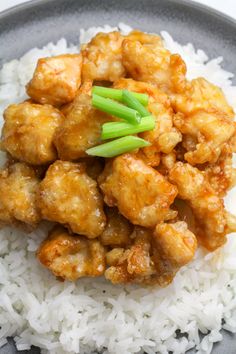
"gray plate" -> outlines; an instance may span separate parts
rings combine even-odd
[[[210,57],[215,57],[220,55],[224,57],[224,67],[232,72],[236,72],[236,42],[235,38],[236,30],[236,22],[232,19],[204,6],[187,1],[178,0],[63,0],[38,0],[13,8],[0,14],[0,64],[4,62],[22,55],[32,47],[45,45],[48,41],[55,41],[63,36],[71,42],[77,43],[80,28],[101,25],[107,23],[114,25],[121,21],[129,24],[134,27],[147,31],[158,32],[163,29],[169,31],[180,43],[193,42],[196,47],[204,49]],[[236,354],[236,336],[224,332],[224,341],[214,346],[213,354]],[[0,354],[10,354],[17,353],[11,340],[9,344],[0,349]],[[33,348],[30,353],[39,353],[38,349]]]

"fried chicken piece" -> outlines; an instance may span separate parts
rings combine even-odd
[[[34,170],[30,167],[23,163],[16,163],[0,171],[0,224],[5,225],[9,225],[22,223],[34,227],[38,224],[41,218],[39,211],[36,205],[36,194],[38,189],[39,181],[35,174]]]
[[[37,257],[42,264],[46,267],[56,276],[66,280],[73,281],[77,280],[79,278],[88,276],[93,277],[101,276],[105,270],[105,250],[98,240],[89,240],[85,237],[72,234],[71,236],[65,228],[56,226],[49,234],[48,236],[40,246],[37,252]]]
[[[164,223],[158,224],[154,232],[139,227],[135,227],[132,237],[134,241],[133,245],[127,249],[115,248],[106,254],[107,263],[110,267],[105,272],[105,277],[114,284],[123,283],[142,283],[148,285],[158,284],[160,286],[167,286],[173,279],[177,271],[184,265],[191,261],[195,253],[197,246],[197,242],[193,233],[189,231],[185,222],[177,222],[173,224],[166,224]]]
[[[57,106],[73,101],[80,86],[81,82],[81,76],[82,58],[81,54],[66,54],[62,55],[39,59],[32,79],[26,87],[27,94],[35,101],[42,104],[48,103]]]
[[[174,108],[175,112],[180,112],[188,116],[193,114],[199,111],[203,111],[208,112],[212,110],[218,112],[222,112],[222,116],[234,119],[234,113],[232,108],[227,101],[223,92],[222,89],[203,78],[197,78],[189,82],[188,82],[184,92],[177,94],[173,94],[170,96],[173,108]]]
[[[232,188],[236,183],[236,170],[232,164],[232,154],[231,150],[227,144],[222,150],[222,152],[219,158],[216,163],[212,164],[207,164],[204,168],[204,172],[211,186],[220,197],[226,196],[228,190]]]
[[[186,163],[179,162],[170,170],[169,177],[170,181],[177,185],[180,198],[186,200],[191,207],[201,229],[201,234],[197,234],[202,243],[208,250],[212,251],[221,246],[226,242],[226,236],[228,229],[225,210],[223,201],[214,190],[209,183],[206,176],[199,170]]]
[[[106,208],[105,211],[107,219],[107,223],[105,228],[103,232],[100,237],[101,243],[106,246],[119,247],[124,247],[130,244],[131,240],[130,241],[130,236],[133,228],[129,221],[122,216],[116,208]]]
[[[97,187],[97,183],[86,174],[84,165],[79,163],[66,162],[62,161],[57,161],[50,166],[43,181],[40,184],[37,200],[43,218],[63,224],[67,226],[75,233],[85,235],[90,238],[94,238],[100,235],[104,231],[106,219],[103,210],[103,205],[102,198]]]
[[[112,32],[108,33],[99,33],[87,44],[82,46],[82,54],[83,58],[82,75],[83,81],[90,80],[97,80],[114,81],[121,77],[125,77],[125,71],[124,67],[122,63],[122,50],[121,48],[124,37],[118,32]]]
[[[199,110],[197,112],[187,116],[178,113],[174,118],[174,125],[184,134],[190,135],[190,136],[197,141],[194,149],[194,140],[192,140],[190,145],[185,144],[185,148],[189,146],[192,150],[185,153],[184,157],[186,161],[193,165],[207,163],[205,162],[215,163],[220,155],[225,143],[229,141],[232,136],[235,132],[235,125],[229,118],[222,113],[217,111],[208,111],[208,112]]]
[[[170,105],[170,101],[167,95],[158,89],[156,86],[149,83],[134,81],[136,80],[122,78],[114,83],[114,88],[127,89],[134,92],[149,94],[149,100],[148,109],[154,118],[155,120],[155,129],[145,132],[139,134],[139,136],[151,143],[151,146],[139,150],[138,156],[144,160],[149,165],[154,167],[159,165],[161,152],[166,153],[170,153],[182,139],[182,134],[173,127],[173,111]]]
[[[185,89],[186,81],[185,83],[186,66],[181,57],[177,54],[170,55],[172,54],[163,46],[159,36],[151,35],[150,36],[146,34],[147,39],[140,39],[131,36],[124,40],[122,44],[122,61],[127,72],[133,79],[141,81],[148,82],[155,84],[166,92],[176,91],[181,92]]]
[[[111,266],[105,271],[105,278],[109,280],[114,284],[125,283],[146,283],[149,279],[155,272],[154,264],[150,256],[150,251],[151,247],[150,240],[150,231],[137,227],[136,226],[133,237],[135,241],[133,245],[129,249],[125,250],[120,249],[116,248],[106,254],[106,258],[108,262]]]
[[[104,171],[99,178],[99,183],[104,195],[104,199],[107,205],[111,206],[117,206],[121,214],[135,224],[151,228],[155,227],[157,223],[165,220],[172,219],[176,213],[170,207],[174,200],[177,194],[177,188],[166,180],[162,175],[152,168],[148,166],[141,160],[130,154],[125,154],[115,158],[107,164]]]
[[[89,148],[99,144],[101,142],[100,137],[102,124],[113,119],[106,114],[92,107],[91,96],[86,92],[89,88],[82,86],[76,98],[70,106],[66,108],[66,118],[56,132],[54,140],[60,159],[65,160],[76,160],[79,158],[88,156],[85,151]]]
[[[64,118],[62,114],[55,108],[49,105],[42,105],[29,102],[22,102],[22,103],[10,105],[4,112],[4,120],[5,120],[2,132],[2,149],[10,153],[15,159],[26,162],[33,165],[38,165],[47,164],[56,160],[57,156],[56,150],[53,144],[53,139],[56,129],[60,125]]]

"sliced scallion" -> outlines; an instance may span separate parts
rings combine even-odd
[[[114,157],[121,154],[140,148],[145,147],[150,145],[150,143],[143,139],[133,136],[126,136],[97,146],[86,150],[87,155],[109,158]]]
[[[150,115],[150,113],[131,93],[127,90],[123,90],[123,102],[129,107],[135,110],[143,117]]]
[[[108,98],[106,98],[93,94],[92,97],[92,106],[102,111],[112,115],[123,119],[131,123],[132,124],[137,124],[141,121],[141,117],[139,113],[135,110],[118,103]]]
[[[140,133],[146,131],[153,130],[155,126],[155,122],[153,117],[152,116],[148,116],[142,118],[140,123],[137,125],[130,124],[125,122],[110,122],[103,124],[101,137],[103,140],[115,138],[123,136],[135,134]]]
[[[121,89],[116,89],[99,86],[93,86],[92,91],[92,93],[103,97],[113,99],[122,102],[123,100],[123,90]],[[147,106],[148,104],[148,100],[149,98],[147,94],[146,94],[131,92],[131,93],[143,106]]]

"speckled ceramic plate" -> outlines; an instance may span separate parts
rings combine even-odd
[[[236,30],[236,21],[204,6],[189,1],[177,0],[35,0],[9,10],[0,14],[0,64],[11,59],[19,57],[31,48],[36,46],[40,47],[51,41],[55,41],[63,36],[71,42],[77,43],[80,28],[106,24],[115,25],[121,21],[145,31],[158,32],[163,29],[168,31],[181,43],[191,42],[198,48],[204,49],[210,57],[215,57],[220,55],[224,57],[224,67],[236,74],[236,42],[235,38]],[[236,337],[224,331],[224,340],[214,347],[213,354],[236,354]],[[10,339],[9,344],[0,349],[0,354],[9,354],[18,353]],[[35,354],[40,352],[36,347],[29,352]],[[23,350],[21,353],[30,353]]]

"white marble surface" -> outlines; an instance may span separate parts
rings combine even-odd
[[[194,0],[196,1],[214,8],[227,14],[230,16],[234,17],[236,20],[236,0]],[[30,0],[0,0],[0,11],[6,10],[6,9],[16,5],[17,5]]]

